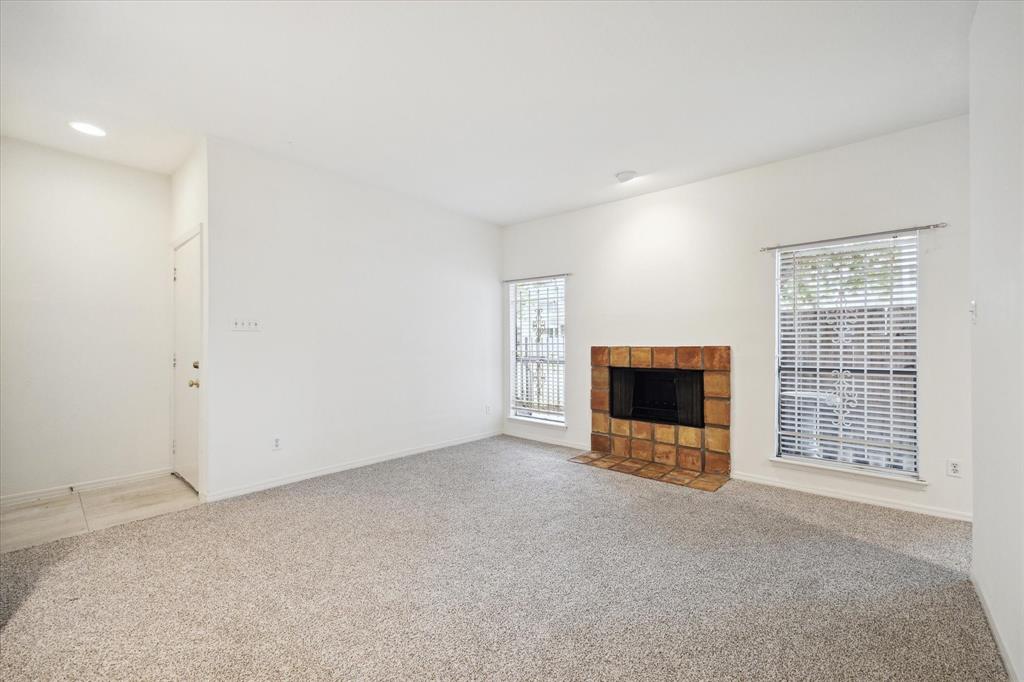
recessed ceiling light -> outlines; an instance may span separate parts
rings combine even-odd
[[[614,174],[619,183],[625,183],[638,177],[638,173],[633,170],[625,170]]]
[[[69,124],[72,129],[84,134],[97,137],[102,137],[106,136],[106,131],[95,125],[86,122],[72,121]]]

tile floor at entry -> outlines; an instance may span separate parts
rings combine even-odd
[[[11,504],[0,507],[0,553],[23,548],[116,525],[180,510],[199,504],[198,495],[178,477],[169,474],[155,478],[73,492],[54,497]]]

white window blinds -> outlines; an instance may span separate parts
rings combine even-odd
[[[917,417],[917,368],[918,240],[916,233],[809,248],[777,251],[777,436],[779,457],[808,459],[917,477],[918,467]]]
[[[511,381],[512,388],[511,415],[564,423],[565,341],[565,277],[552,278],[509,283],[512,340]]]

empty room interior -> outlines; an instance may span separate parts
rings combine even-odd
[[[0,38],[0,680],[1024,680],[1024,4],[1015,0],[423,2],[1,0]]]

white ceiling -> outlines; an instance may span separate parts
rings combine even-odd
[[[783,2],[381,3],[271,2],[3,2],[0,24],[0,123],[5,134],[162,172],[174,171],[199,134],[224,137],[340,172],[351,178],[409,194],[469,215],[504,224],[661,189],[967,112],[967,39],[974,1]],[[84,119],[109,129],[105,139],[84,138],[66,127],[68,119]],[[620,186],[612,176],[622,169],[637,169],[644,177]]]

